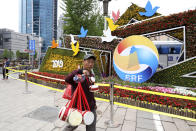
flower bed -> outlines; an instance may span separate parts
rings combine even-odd
[[[195,113],[196,114],[195,110],[187,109],[180,109],[175,107],[159,104],[151,102],[143,101],[132,99],[128,97],[126,97],[114,96],[114,102],[124,103],[125,104],[139,107],[146,108],[152,110],[168,113],[172,114],[177,115],[193,118],[195,119],[196,117]],[[98,97],[105,99],[110,99],[110,98],[109,94],[99,93],[95,93],[95,96]]]
[[[155,95],[133,91],[115,88],[114,89],[114,101],[117,102],[123,103],[135,106],[137,106],[154,110],[170,113],[183,116],[194,118],[196,118],[196,114],[195,116],[196,110],[196,101],[183,99],[176,98],[163,96]],[[110,87],[102,86],[101,85],[99,92],[95,93],[95,96],[100,97],[105,99],[109,99],[110,97]],[[162,89],[165,87],[139,87],[139,89],[143,89],[144,90],[169,93],[174,94],[179,94],[178,92],[174,92],[172,91],[173,89],[172,88],[168,89]]]
[[[196,110],[196,101],[194,101],[183,99],[169,97],[163,96],[154,95],[150,94],[137,92],[133,91],[126,90],[115,88],[114,89],[114,96],[118,96],[121,97],[135,99],[133,100],[145,101],[147,102],[160,104],[174,107],[183,108],[183,109],[185,108],[189,109]],[[99,93],[101,93],[109,95],[110,93],[110,87],[100,87]],[[154,91],[156,90],[152,90],[148,87],[144,87],[141,89],[150,91]],[[173,92],[172,94],[174,94]]]
[[[44,72],[31,72],[38,75],[42,75],[40,76],[37,76],[32,74],[28,74],[28,80],[35,83],[41,84],[47,86],[54,87],[52,88],[64,89],[66,86],[66,82],[64,81],[66,76],[65,75],[61,75],[55,74]],[[21,79],[25,79],[25,75],[24,74],[20,74],[22,75],[19,75],[20,80]],[[50,77],[53,78],[59,79],[61,80],[56,80],[48,78],[44,78],[46,77]],[[40,77],[42,76],[46,76],[44,77]]]
[[[156,95],[144,93],[122,89],[114,88],[114,101],[135,106],[137,106],[154,110],[180,115],[193,118],[196,118],[196,101],[183,99],[176,98]],[[159,92],[163,93],[174,94],[192,96],[192,94],[183,94],[186,92],[178,91],[178,89],[162,87],[163,86],[152,86],[148,85],[144,86],[145,84],[144,82],[143,86],[138,86],[124,85],[125,87],[130,88],[142,89],[143,90]],[[28,74],[28,80],[37,83],[56,88],[60,89],[64,89],[66,87],[66,83],[63,81],[53,80],[30,74]],[[100,87],[99,91],[94,95],[97,97],[108,99],[110,98],[110,87],[104,86],[100,86]],[[51,77],[64,80],[66,76],[42,72],[32,72],[39,75],[43,75],[49,77]],[[24,79],[24,74],[19,77],[23,79]],[[114,81],[118,82],[117,81],[114,77],[113,80]],[[125,81],[124,84],[128,84]],[[119,85],[121,84],[117,84],[115,85]],[[107,82],[102,82],[105,83]]]

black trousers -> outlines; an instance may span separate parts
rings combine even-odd
[[[8,76],[5,75],[8,73],[8,69],[3,69],[3,79],[6,79],[4,78],[8,79]]]

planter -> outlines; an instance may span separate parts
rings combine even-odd
[[[37,83],[37,79],[33,78],[32,77],[32,82]]]
[[[34,81],[32,79],[34,78],[28,77],[28,81],[32,81],[30,82]]]
[[[195,111],[191,110],[183,109],[179,109],[175,107],[169,107],[165,105],[162,105],[154,103],[150,103],[142,101],[137,100],[136,102],[134,99],[128,98],[123,98],[118,96],[114,96],[114,101],[121,103],[122,103],[130,105],[144,108],[158,111],[172,114],[188,117],[196,119],[196,115]],[[107,95],[99,93],[94,93],[96,97],[99,97],[105,99],[109,99],[109,95]]]
[[[47,82],[42,80],[41,84],[47,86]]]
[[[42,80],[40,79],[38,79],[37,82],[38,84],[42,84]]]
[[[26,77],[23,75],[19,75],[19,79],[24,79]]]

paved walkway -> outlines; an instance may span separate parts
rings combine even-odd
[[[0,76],[0,131],[63,131],[64,129],[65,123],[61,121],[57,118],[58,112],[60,107],[65,104],[65,100],[61,99],[62,93],[50,90],[36,85],[30,84],[29,85],[30,94],[25,94],[25,89],[24,82],[16,80],[11,79],[7,80],[1,80],[3,76]],[[114,116],[114,121],[121,125],[116,128],[110,128],[105,125],[105,121],[109,120],[110,116],[110,107],[108,102],[97,101],[98,110],[97,111],[98,116],[97,123],[97,131],[196,131],[196,122],[192,122],[160,115],[150,113],[132,109],[126,108],[119,106],[114,106],[115,115]],[[85,131],[85,125],[80,125],[76,131]]]

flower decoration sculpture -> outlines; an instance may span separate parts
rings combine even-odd
[[[78,35],[79,38],[83,38],[86,37],[88,30],[85,30],[82,25],[80,32],[82,34]]]
[[[116,30],[119,26],[120,25],[115,25],[113,22],[113,20],[109,18],[105,18],[107,21],[109,25],[110,30],[112,31]]]
[[[120,13],[119,9],[117,13],[116,14],[113,10],[112,13],[114,23],[119,19],[120,15]]]
[[[51,48],[57,48],[58,46],[59,45],[55,42],[54,38],[52,41],[52,45]]]
[[[151,17],[152,16],[156,13],[157,9],[161,7],[159,7],[157,6],[152,9],[152,5],[150,1],[148,1],[145,8],[146,12],[139,12],[140,15],[143,16]]]

